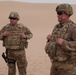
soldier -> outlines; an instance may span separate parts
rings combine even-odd
[[[72,20],[71,22],[70,17],[73,13],[73,9],[71,5],[69,4],[63,3],[65,4],[61,4],[56,7],[56,10],[59,24],[58,22],[57,26],[56,24],[52,32],[52,34],[49,34],[47,37],[47,43],[45,47],[45,51],[48,55],[50,59],[52,64],[50,72],[50,75],[76,75],[76,25]]]
[[[16,12],[11,12],[9,16],[10,23],[3,27],[0,31],[0,40],[4,41],[3,42],[3,46],[6,48],[6,52],[7,62],[6,60],[8,67],[8,75],[16,75],[16,63],[19,71],[19,75],[26,75],[27,63],[25,52],[25,48],[26,48],[28,43],[27,40],[32,38],[33,34],[31,32],[27,27],[20,23],[20,25],[18,22],[20,18],[19,19],[19,14]]]

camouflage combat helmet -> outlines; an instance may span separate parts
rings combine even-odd
[[[56,7],[56,12],[61,11],[65,12],[67,15],[71,16],[73,13],[73,9],[71,5],[69,4],[61,4]]]
[[[10,17],[17,18],[19,21],[20,18],[18,13],[16,12],[11,12],[9,16],[10,19]]]

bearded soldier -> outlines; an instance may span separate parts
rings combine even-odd
[[[25,52],[25,47],[26,49],[28,44],[27,40],[32,38],[33,34],[31,32],[27,27],[20,23],[20,25],[18,22],[20,18],[19,19],[19,14],[16,12],[11,12],[9,16],[10,23],[3,27],[0,31],[0,40],[4,41],[3,42],[3,45],[6,49],[6,57],[7,57],[6,61],[8,65],[8,75],[16,75],[16,64],[17,64],[19,72],[19,75],[26,75],[27,63]]]
[[[52,63],[51,69],[50,71],[50,75],[76,75],[76,25],[72,20],[71,22],[70,17],[73,13],[73,9],[71,5],[69,4],[64,4],[66,3],[62,4],[61,4],[56,7],[56,10],[59,24],[58,22],[57,26],[56,24],[53,30],[51,36],[50,33],[47,37],[47,43],[45,47],[45,50],[48,55],[49,56]]]

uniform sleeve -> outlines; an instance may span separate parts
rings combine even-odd
[[[0,40],[3,40],[4,38],[3,34],[6,28],[7,27],[3,27],[0,31]]]
[[[66,51],[76,51],[76,28],[74,28],[71,33],[72,40],[69,41],[65,40],[64,41],[62,47],[63,45],[63,49],[64,47]]]
[[[28,29],[30,28],[25,27],[24,29],[26,37],[28,38],[26,39],[31,39],[33,36],[32,32]]]

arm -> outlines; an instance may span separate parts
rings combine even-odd
[[[22,34],[21,32],[20,38],[21,36],[23,45],[25,45],[25,48],[28,48],[28,41],[27,40],[32,38],[33,36],[33,35],[30,30],[26,27],[22,26],[24,27],[22,28],[24,32]]]
[[[70,51],[76,51],[76,28],[74,28],[71,32],[71,38],[73,38],[69,41],[65,40],[63,40],[62,47],[65,49],[63,50]]]
[[[3,34],[5,31],[6,27],[4,26],[0,31],[0,40],[3,40],[4,38]]]
[[[25,34],[27,39],[31,39],[33,36],[32,32],[26,27],[25,27],[24,31],[25,29]]]
[[[20,37],[28,40],[29,38],[30,40],[33,36],[32,32],[26,27],[22,25],[23,33],[21,33]]]

